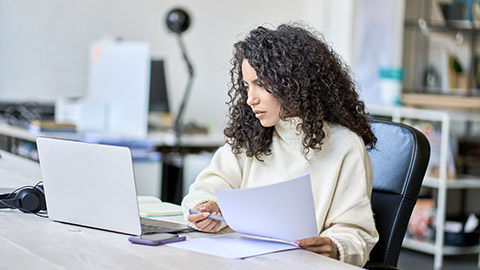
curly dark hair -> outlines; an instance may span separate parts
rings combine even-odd
[[[373,148],[377,139],[371,131],[364,104],[359,98],[350,74],[350,69],[342,62],[340,58],[324,40],[322,36],[297,24],[282,24],[274,31],[261,26],[251,31],[245,39],[234,44],[234,55],[231,61],[233,66],[230,72],[232,85],[228,93],[230,99],[229,120],[224,132],[228,142],[236,154],[245,151],[248,157],[254,156],[260,161],[262,156],[271,154],[271,144],[274,127],[263,127],[247,103],[247,89],[242,83],[242,62],[245,58],[256,72],[259,79],[279,102],[281,107],[280,116],[282,120],[293,114],[302,120],[297,127],[298,131],[303,131],[304,136],[302,141],[305,156],[312,149],[321,149],[322,141],[325,136],[323,129],[324,121],[337,124],[343,125],[362,137],[367,149]]]

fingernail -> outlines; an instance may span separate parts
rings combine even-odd
[[[298,240],[294,242],[296,245],[300,245],[300,241]]]
[[[206,217],[208,217],[210,214],[207,212],[203,212],[203,216]]]

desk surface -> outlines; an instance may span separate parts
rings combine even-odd
[[[10,137],[34,142],[38,136],[54,137],[68,139],[78,139],[86,135],[77,133],[61,132],[34,133],[22,128],[13,126],[3,121],[0,121],[0,134]],[[224,138],[223,134],[218,132],[210,134],[186,134],[181,137],[181,146],[186,147],[193,147],[197,146],[206,147],[217,147],[224,144]],[[148,132],[146,139],[150,140],[157,146],[174,146],[176,142],[174,131],[157,131]]]
[[[360,269],[356,267],[313,253],[299,249],[274,253],[243,259],[229,259],[166,246],[150,246],[136,245],[129,243],[127,235],[114,233],[55,222],[48,219],[10,209],[0,209],[0,249],[2,261],[2,268],[9,269],[99,269],[237,269]],[[18,157],[0,150],[1,157],[0,162],[1,187],[16,187],[35,184],[39,175],[39,168],[37,163]],[[202,237],[209,234],[194,232],[186,234],[187,239],[191,238]],[[163,218],[172,221],[182,221],[182,216]],[[8,176],[5,180],[4,175]]]
[[[41,176],[39,163],[4,151],[0,150],[0,188],[14,189],[24,185],[31,185],[36,183],[41,180]]]

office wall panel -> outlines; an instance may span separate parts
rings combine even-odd
[[[171,107],[174,112],[178,110],[187,80],[187,71],[175,38],[165,27],[165,15],[172,7],[184,7],[192,16],[192,25],[184,34],[184,40],[195,68],[196,75],[186,113],[186,120],[194,120],[201,123],[208,121],[213,123],[215,128],[222,129],[227,111],[226,105],[232,44],[247,31],[260,24],[276,25],[280,23],[301,20],[311,25],[321,32],[325,33],[327,40],[332,36],[341,54],[348,54],[350,44],[351,20],[341,19],[349,15],[352,4],[348,1],[332,4],[325,0],[318,1],[310,0],[287,1],[265,0],[224,1],[220,0],[166,0],[162,1],[150,0],[129,1],[123,0],[86,0],[82,1],[64,0],[24,0],[20,1],[0,0],[0,101],[10,100],[33,101],[53,101],[59,97],[84,96],[87,90],[88,72],[88,48],[92,41],[105,37],[129,40],[146,41],[150,43],[153,57],[165,59],[167,82]]]

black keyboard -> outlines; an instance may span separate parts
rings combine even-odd
[[[188,226],[184,224],[175,223],[171,222],[152,219],[145,218],[141,218],[142,235],[143,234],[159,233],[176,232],[184,232],[193,231],[193,229]]]
[[[172,230],[173,229],[168,227],[155,225],[147,224],[141,224],[142,229],[142,233],[145,234],[163,232],[171,232]]]

